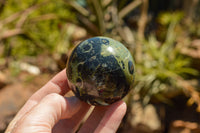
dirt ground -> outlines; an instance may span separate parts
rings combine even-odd
[[[49,74],[35,75],[31,75],[25,72],[21,72],[17,77],[14,77],[10,76],[10,74],[5,75],[5,79],[4,84],[0,89],[0,133],[3,133],[8,124],[12,119],[15,115],[17,111],[21,108],[27,99],[36,91],[48,81],[53,75],[54,74]]]

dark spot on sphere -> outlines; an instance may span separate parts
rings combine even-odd
[[[84,48],[83,46],[84,51],[89,51],[91,47],[90,45],[84,45]]]
[[[109,40],[107,39],[102,39],[102,43],[106,45],[109,45]]]
[[[125,65],[123,61],[121,61],[122,67],[124,69],[125,69]]]
[[[134,70],[133,62],[131,61],[129,61],[128,64],[129,73],[132,74],[133,74]]]
[[[78,67],[78,72],[82,71],[82,64],[79,64]]]
[[[83,81],[79,78],[77,78],[76,82],[80,82]]]
[[[93,66],[98,66],[99,64],[100,63],[96,60],[95,59],[92,63],[95,65]]]
[[[75,93],[75,94],[77,97],[81,97],[80,96],[79,88],[78,87],[74,87],[76,88],[71,90]]]

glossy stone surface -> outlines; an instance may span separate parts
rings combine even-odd
[[[69,83],[73,91],[77,97],[86,102],[93,105],[108,105],[113,103],[123,98],[129,91],[134,81],[134,71],[135,73],[134,65],[134,61],[130,53],[126,47],[121,43],[110,38],[104,37],[95,37],[86,40],[77,45],[72,52],[67,63],[66,70],[67,76],[69,80]]]

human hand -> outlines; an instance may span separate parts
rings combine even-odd
[[[12,121],[9,125],[5,133],[52,133],[50,132],[57,133],[70,133],[74,132],[85,133],[94,133],[92,132],[100,133],[98,132],[107,133],[111,133],[116,132],[126,111],[126,105],[123,101],[119,101],[111,105],[107,106],[96,106],[88,118],[83,124],[82,127],[79,128],[81,122],[88,111],[90,107],[88,104],[79,100],[75,97],[71,97],[67,98],[63,96],[71,90],[68,84],[65,69],[59,73],[45,85],[35,93],[31,96]]]

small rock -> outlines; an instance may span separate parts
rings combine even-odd
[[[200,133],[200,125],[198,123],[194,122],[184,121],[180,120],[177,120],[173,121],[170,127],[169,133]]]
[[[141,132],[144,132],[153,133],[157,131],[160,131],[161,129],[161,122],[156,111],[155,107],[153,105],[149,104],[144,107],[142,107],[141,103],[137,102],[135,102],[132,107],[132,111],[131,112],[133,116],[132,120],[131,121],[131,125],[136,128],[138,128],[137,130]]]
[[[23,62],[21,62],[20,65],[21,70],[23,70],[29,72],[30,74],[39,75],[40,73],[40,69],[36,66]]]

